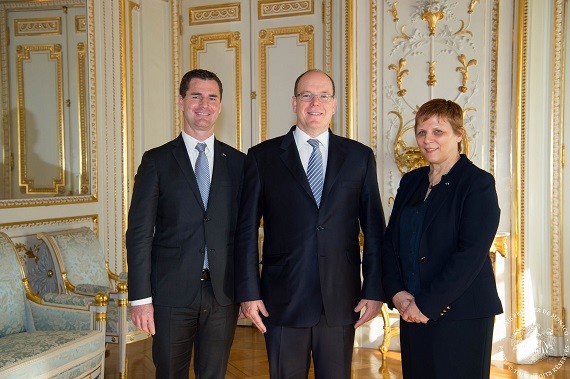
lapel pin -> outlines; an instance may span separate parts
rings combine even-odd
[[[226,153],[222,153],[223,156],[226,157]]]
[[[450,183],[449,182],[445,182],[445,185],[450,185]]]

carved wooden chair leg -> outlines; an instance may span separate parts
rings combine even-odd
[[[392,327],[391,324],[389,314],[389,309],[385,303],[381,308],[381,313],[384,324],[384,332],[383,341],[379,349],[382,355],[383,366],[384,366],[384,362],[386,358],[386,354],[388,351],[390,344],[391,338],[395,336],[399,335],[400,332],[399,327]]]

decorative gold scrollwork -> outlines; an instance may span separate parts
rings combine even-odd
[[[469,76],[469,67],[477,64],[477,60],[476,59],[472,59],[467,62],[466,58],[464,54],[462,54],[458,56],[458,58],[459,62],[463,65],[462,66],[456,68],[456,71],[461,73],[462,75],[462,84],[458,89],[459,91],[463,93],[467,92],[468,88],[467,89],[467,84]]]
[[[434,37],[435,33],[436,27],[437,22],[443,19],[445,14],[441,11],[433,12],[431,12],[427,10],[422,14],[422,20],[426,21],[428,25],[428,28],[430,32],[429,35]]]
[[[409,131],[414,132],[414,125],[413,121],[410,125],[405,126],[403,117],[398,111],[391,111],[387,113],[397,116],[399,121],[398,133],[397,134],[394,143],[394,154],[397,166],[400,172],[403,174],[420,167],[428,165],[428,163],[424,158],[418,146],[410,146],[405,142],[404,135]],[[469,139],[467,135],[464,135],[461,144],[461,153],[469,155]],[[464,118],[466,112],[473,110],[471,107],[463,111]]]
[[[398,96],[402,97],[406,95],[407,91],[404,87],[403,84],[403,77],[409,73],[409,70],[405,69],[403,69],[406,64],[406,59],[402,58],[399,60],[399,64],[397,67],[395,64],[391,64],[387,67],[391,70],[394,70],[396,73],[396,78],[397,84],[399,91],[397,92]]]
[[[411,38],[405,31],[405,25],[403,25],[400,30],[400,34],[398,35],[393,38],[393,42],[395,42],[400,39],[403,40],[410,40]]]
[[[475,5],[479,3],[479,0],[471,0],[471,1],[468,8],[468,13],[471,14],[474,12]]]
[[[428,78],[427,82],[426,82],[428,86],[434,86],[437,84],[436,75],[435,64],[436,66],[436,61],[430,61],[428,62],[429,66],[429,71]]]
[[[496,256],[497,251],[503,258],[507,258],[509,242],[510,233],[506,232],[497,233],[489,250],[489,256],[492,263],[493,271],[495,270]]]
[[[417,168],[428,164],[422,156],[419,148],[408,146],[403,137],[406,132],[414,129],[414,125],[404,126],[404,120],[401,114],[396,111],[390,111],[389,114],[397,115],[399,122],[399,126],[397,135],[394,144],[395,159],[399,170],[402,174]]]
[[[392,39],[393,45],[394,62],[399,59],[398,63],[389,64],[388,69],[395,72],[395,85],[391,85],[387,96],[394,106],[386,111],[391,115],[396,115],[399,120],[399,126],[393,143],[395,160],[399,171],[404,173],[427,164],[415,142],[413,116],[417,110],[416,99],[410,99],[410,86],[404,86],[404,76],[410,75],[412,70],[419,68],[423,61],[427,63],[428,69],[425,81],[429,95],[425,100],[435,97],[436,86],[447,85],[451,80],[442,81],[437,72],[447,68],[444,61],[437,60],[440,53],[451,54],[455,53],[460,63],[455,69],[461,76],[453,74],[453,79],[457,82],[453,88],[459,88],[455,94],[451,94],[448,88],[442,88],[446,97],[463,104],[463,115],[476,109],[470,107],[470,98],[461,101],[463,94],[468,92],[476,84],[470,82],[469,71],[475,70],[469,67],[477,65],[477,59],[468,59],[462,52],[464,42],[472,46],[471,18],[480,0],[466,1],[463,10],[467,17],[461,17],[454,13],[455,4],[440,0],[417,0],[418,5],[414,7],[409,18],[412,23],[418,23],[419,29],[411,29],[410,35],[405,34],[405,28],[410,26],[400,24],[398,1],[388,2],[387,17],[391,16],[395,29]],[[467,118],[465,135],[461,141],[460,152],[469,156],[469,137],[467,131],[471,126],[473,118]],[[421,81],[413,81],[413,92],[417,91],[416,85],[422,85]],[[459,20],[459,28],[452,27],[451,20]],[[437,46],[441,44],[445,46],[441,49]],[[412,68],[405,68],[413,63]],[[418,57],[426,57],[419,61]],[[394,53],[401,52],[399,56]],[[429,33],[425,31],[426,26]]]
[[[465,22],[464,20],[460,20],[461,24],[461,26],[457,32],[455,32],[455,35],[468,35],[472,37],[473,35],[473,34],[470,30],[466,29]]]
[[[397,23],[399,20],[398,11],[397,7],[398,3],[397,1],[395,2],[394,2],[388,10],[387,12],[391,13],[393,18],[393,22]]]

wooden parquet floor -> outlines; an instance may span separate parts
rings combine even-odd
[[[263,335],[254,328],[246,326],[238,326],[230,356],[230,361],[226,378],[231,379],[251,378],[256,379],[269,379],[268,366]],[[401,378],[400,352],[389,352],[383,365],[381,353],[375,349],[361,348],[354,348],[353,359],[352,379],[367,379],[371,378],[394,379]],[[512,369],[504,366],[502,362],[493,362],[491,373],[491,379],[551,378],[556,379],[570,379],[570,363],[565,362],[560,369],[552,375],[543,375],[560,362],[560,358],[548,358],[533,365],[514,365]],[[150,379],[155,377],[155,370],[152,361],[151,349],[152,339],[147,339],[127,346],[127,378],[132,379]],[[119,379],[117,367],[117,345],[108,344],[109,353],[105,365],[105,378]],[[193,371],[188,378],[194,378]],[[312,374],[308,378],[315,378]]]

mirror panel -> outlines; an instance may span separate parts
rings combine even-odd
[[[93,0],[23,1],[10,1],[0,0],[0,30],[7,31],[0,40],[1,68],[2,127],[0,133],[2,144],[0,159],[0,207],[32,206],[91,201],[96,200],[95,125],[95,106],[89,100],[95,93],[95,77],[93,35]]]

